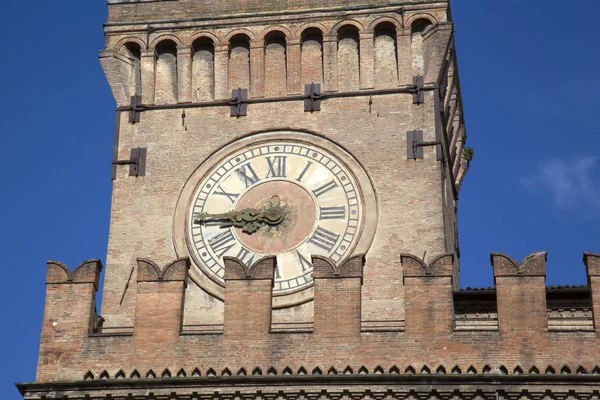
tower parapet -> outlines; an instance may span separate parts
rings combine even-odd
[[[38,381],[54,381],[86,379],[114,379],[139,374],[172,377],[181,369],[184,376],[192,376],[196,368],[201,375],[242,374],[266,374],[270,369],[275,374],[326,371],[360,373],[361,368],[374,374],[381,368],[387,375],[392,364],[402,373],[462,373],[533,374],[572,373],[589,374],[600,369],[596,355],[600,349],[599,331],[593,323],[574,329],[568,324],[563,324],[564,329],[552,329],[548,317],[552,311],[549,306],[565,287],[545,287],[546,252],[538,252],[526,257],[520,264],[502,253],[491,253],[496,286],[486,290],[496,295],[498,321],[497,329],[466,329],[460,325],[452,307],[475,291],[458,291],[452,286],[457,264],[452,255],[441,255],[428,264],[413,255],[403,255],[406,313],[405,330],[400,332],[361,332],[361,308],[360,303],[365,256],[356,256],[339,266],[324,257],[312,257],[315,268],[314,329],[300,332],[271,332],[272,290],[276,258],[264,258],[250,267],[235,258],[226,258],[226,287],[224,333],[211,335],[182,333],[183,296],[189,263],[187,259],[176,260],[162,269],[150,260],[138,259],[135,327],[132,334],[103,333],[95,327],[95,297],[101,265],[98,260],[87,261],[73,271],[55,260],[48,263],[47,293],[38,374]],[[585,252],[584,261],[590,278],[589,286],[577,288],[596,315],[599,298],[600,255]],[[481,309],[475,294],[466,309]],[[114,353],[119,355],[119,368],[114,370]],[[414,345],[426,336],[428,346]],[[169,356],[155,357],[168,347]],[[324,365],[324,359],[336,360]]]

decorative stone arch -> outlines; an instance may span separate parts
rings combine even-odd
[[[246,29],[240,28],[241,29],[236,29],[227,34],[225,38],[225,41],[229,42],[234,36],[241,34],[246,35],[250,40],[251,41],[255,40],[255,34],[251,32],[252,31]]]
[[[114,50],[121,51],[122,47],[129,43],[134,43],[139,45],[142,50],[146,49],[146,42],[143,40],[139,38],[135,37],[127,37],[118,41],[113,47]]]
[[[267,28],[261,32],[260,37],[263,41],[266,39],[267,35],[271,33],[272,32],[281,32],[285,37],[287,39],[293,36],[291,31],[287,28],[281,25],[276,25]]]
[[[376,19],[369,24],[366,31],[369,33],[373,33],[377,25],[387,22],[393,24],[398,32],[399,31],[403,28],[401,21],[397,19],[392,17],[385,16]]]
[[[322,33],[324,35],[328,33],[329,29],[324,25],[320,23],[307,23],[300,26],[295,30],[294,35],[294,36],[299,37],[301,37],[302,33],[308,29],[313,28],[319,29]]]
[[[424,19],[429,20],[432,25],[437,23],[438,22],[436,18],[432,15],[427,13],[422,13],[420,14],[416,14],[411,16],[406,20],[405,25],[407,28],[411,28],[411,27],[413,23],[414,22],[419,19]]]
[[[359,33],[364,33],[365,31],[364,25],[357,21],[352,19],[347,19],[349,20],[344,20],[340,21],[334,25],[331,29],[329,33],[334,34],[338,34],[339,30],[344,27],[349,25],[352,26],[356,27]]]
[[[155,50],[157,45],[161,42],[166,40],[170,40],[174,42],[178,48],[180,46],[183,44],[182,42],[177,36],[168,34],[164,34],[159,36],[152,40],[150,45],[150,49]]]
[[[205,31],[201,31],[194,34],[190,37],[186,43],[186,45],[191,46],[192,46],[194,42],[198,39],[202,38],[206,38],[210,39],[213,43],[215,45],[220,42],[221,42],[221,39],[212,33],[210,32]]]

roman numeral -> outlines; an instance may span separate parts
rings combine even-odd
[[[235,245],[236,241],[230,229],[219,234],[208,240],[208,242],[214,253],[216,253],[218,256],[220,258],[231,249]]]
[[[224,190],[220,184],[216,190],[215,190],[214,194],[228,197],[232,204],[234,203],[239,194],[235,193],[229,193]]]
[[[245,263],[248,267],[252,266],[253,262],[254,262],[255,254],[250,252],[249,250],[242,246],[236,257],[238,259]]]
[[[327,251],[331,251],[333,247],[336,243],[339,238],[339,235],[318,226],[314,233],[309,242]]]
[[[310,270],[314,269],[313,268],[312,262],[307,259],[298,251],[296,251],[296,254],[301,264],[302,271]]]
[[[320,207],[320,218],[321,220],[332,219],[345,219],[346,217],[346,209],[345,205],[340,207]]]
[[[287,156],[275,156],[272,161],[270,157],[266,157],[267,162],[269,170],[266,178],[277,177],[286,177],[286,170]]]
[[[338,186],[335,180],[332,179],[331,181],[315,190],[313,190],[314,196],[319,197],[329,191],[332,190]]]
[[[274,273],[275,275],[275,279],[281,279],[281,274],[280,276],[279,267],[280,269],[279,265],[276,265]]]
[[[239,177],[244,180],[244,183],[246,187],[250,186],[254,184],[260,180],[256,174],[250,163],[248,163],[243,165],[239,168],[235,170]]]
[[[313,163],[309,161],[303,170],[300,175],[296,180],[301,183],[302,179],[312,164]]]

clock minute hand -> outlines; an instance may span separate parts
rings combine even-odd
[[[194,214],[194,224],[202,224],[212,220],[224,220],[224,224],[220,228],[232,227],[231,226],[239,228],[244,232],[249,234],[256,233],[262,224],[273,225],[278,225],[284,220],[284,214],[280,207],[275,206],[260,210],[249,208],[239,211],[232,210],[225,213],[215,214],[204,213]]]

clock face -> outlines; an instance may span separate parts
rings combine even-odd
[[[212,281],[222,284],[224,271],[223,256],[236,257],[249,266],[264,256],[277,256],[277,266],[275,273],[274,295],[283,295],[309,287],[313,282],[311,255],[323,255],[337,263],[351,255],[360,235],[363,211],[360,192],[353,175],[341,161],[324,149],[301,142],[290,141],[271,141],[253,145],[228,156],[216,165],[200,183],[193,198],[188,218],[188,241],[192,256],[197,264]],[[281,212],[283,218],[279,223],[271,225],[262,223],[256,232],[250,234],[237,227],[223,226],[227,221],[207,218],[200,223],[197,219],[198,214],[205,213],[212,215],[248,209],[263,211],[275,208]]]

